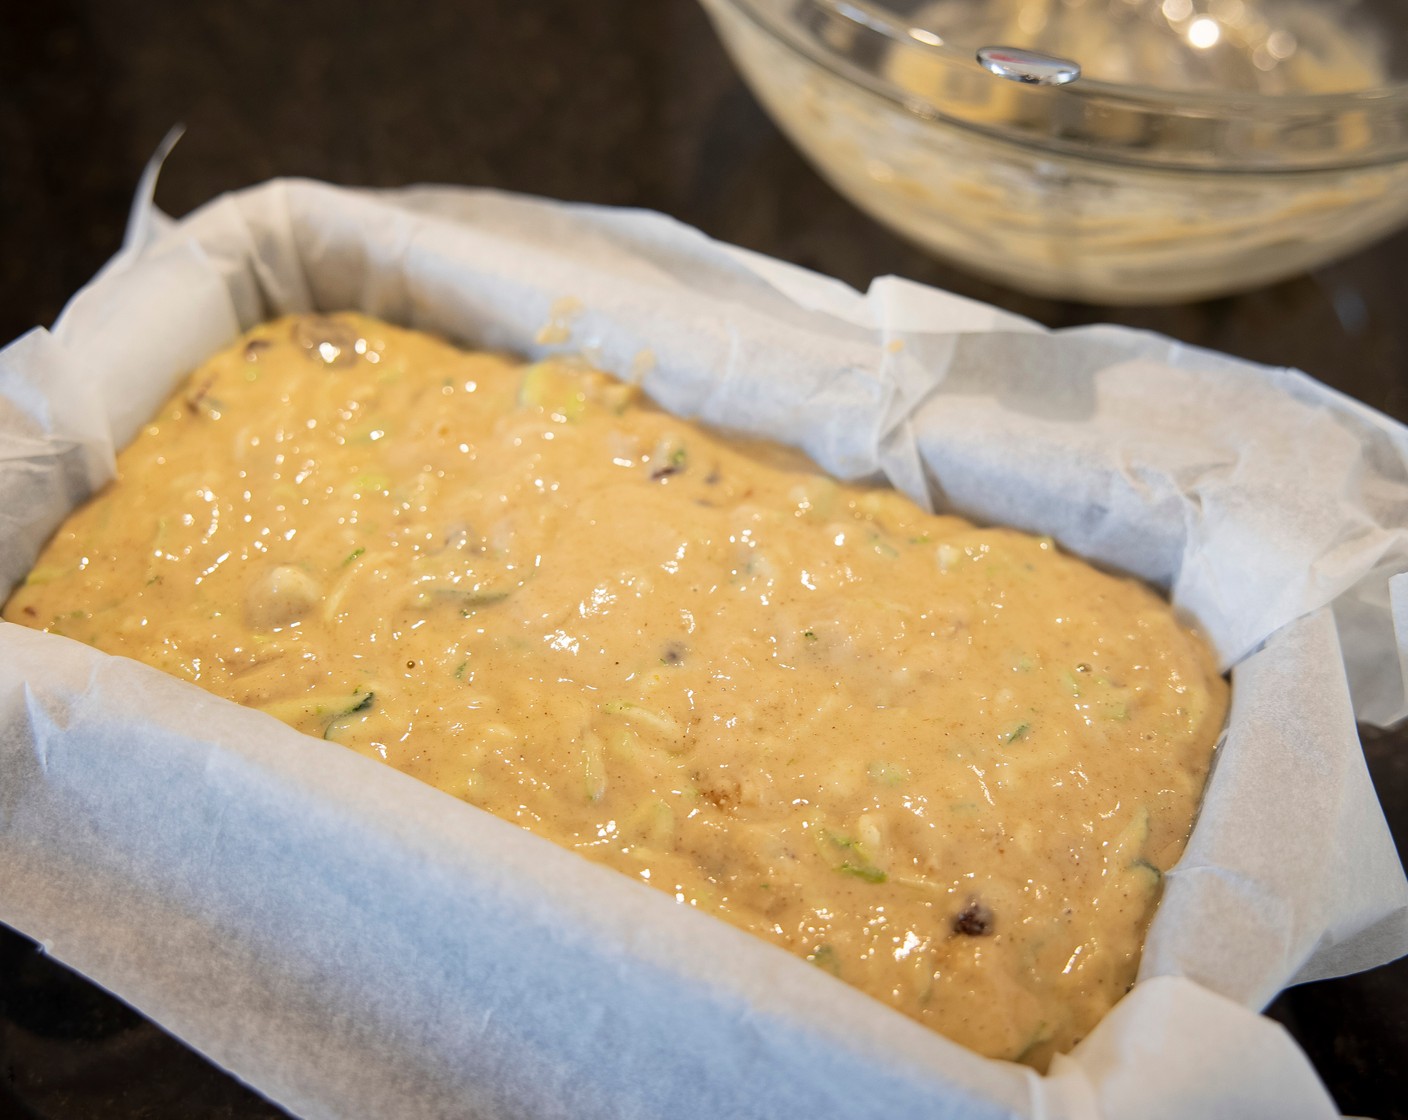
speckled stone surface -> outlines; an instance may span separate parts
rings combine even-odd
[[[695,0],[488,0],[328,3],[53,0],[44,4],[0,4],[0,340],[52,321],[64,302],[118,247],[136,177],[163,135],[177,121],[189,129],[164,172],[157,201],[177,215],[224,191],[278,175],[305,175],[347,184],[464,183],[665,211],[711,234],[864,285],[876,274],[895,273],[1003,306],[1052,326],[1117,321],[1271,364],[1296,366],[1401,420],[1408,419],[1408,326],[1402,277],[1408,233],[1297,279],[1239,297],[1165,309],[1105,309],[1023,297],[935,261],[865,219],[813,173],[768,120],[731,70]],[[117,1002],[46,959],[24,939],[0,926],[0,1115],[65,1120],[90,1118],[276,1117],[284,1115]],[[1278,998],[1270,1011],[1300,1039],[1344,1112],[1386,1118],[1408,1118],[1408,961],[1366,974],[1304,986]],[[1401,850],[1408,842],[1408,734],[1365,731],[1365,753]]]

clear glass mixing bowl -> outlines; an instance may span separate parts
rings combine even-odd
[[[768,110],[817,168],[862,209],[920,244],[982,275],[1036,294],[1101,303],[1177,302],[1244,289],[1296,273],[1368,243],[1408,220],[1408,14],[1393,0],[772,0],[703,0],[730,55]],[[1059,87],[1007,80],[979,66],[974,54],[982,46],[1028,48],[1076,61],[1083,73]]]

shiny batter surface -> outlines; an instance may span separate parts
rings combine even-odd
[[[563,362],[522,366],[349,314],[266,324],[198,370],[119,459],[119,479],[62,526],[3,616],[144,661],[394,766],[780,945],[978,1052],[1037,1065],[1078,1041],[1130,985],[1162,877],[1184,846],[1226,707],[1226,689],[1207,650],[1151,591],[1062,554],[1048,540],[927,514],[893,492],[839,485],[794,458],[730,443],[639,401],[630,386]]]

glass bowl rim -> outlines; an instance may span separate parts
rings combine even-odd
[[[909,24],[868,0],[796,0],[785,13],[767,0],[704,0],[705,5],[732,9],[784,47],[844,81],[864,89],[914,115],[935,119],[995,138],[1132,166],[1182,167],[1207,172],[1261,171],[1290,173],[1385,165],[1408,160],[1408,80],[1365,90],[1284,95],[1249,92],[1180,91],[1082,78],[1058,87],[1013,83],[1014,88],[1062,99],[1081,107],[1153,118],[1193,119],[1223,124],[1239,122],[1289,127],[1305,121],[1323,122],[1340,114],[1361,113],[1392,126],[1396,142],[1346,158],[1297,159],[1293,154],[1243,163],[1185,164],[1059,141],[989,122],[966,121],[937,100],[899,86],[885,76],[868,72],[839,52],[808,43],[799,28],[797,11],[804,9],[844,21],[860,30],[939,61],[944,67],[983,73],[973,52],[912,35]]]

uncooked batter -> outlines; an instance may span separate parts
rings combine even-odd
[[[348,314],[271,322],[201,367],[119,459],[119,479],[62,526],[3,616],[146,662],[394,766],[771,941],[983,1054],[1045,1066],[1053,1052],[1070,1048],[1129,987],[1163,875],[1184,846],[1225,711],[1226,689],[1207,650],[1151,591],[1062,554],[1049,540],[930,515],[894,492],[836,484],[793,456],[731,443],[639,401],[632,387],[569,362],[516,363]]]

